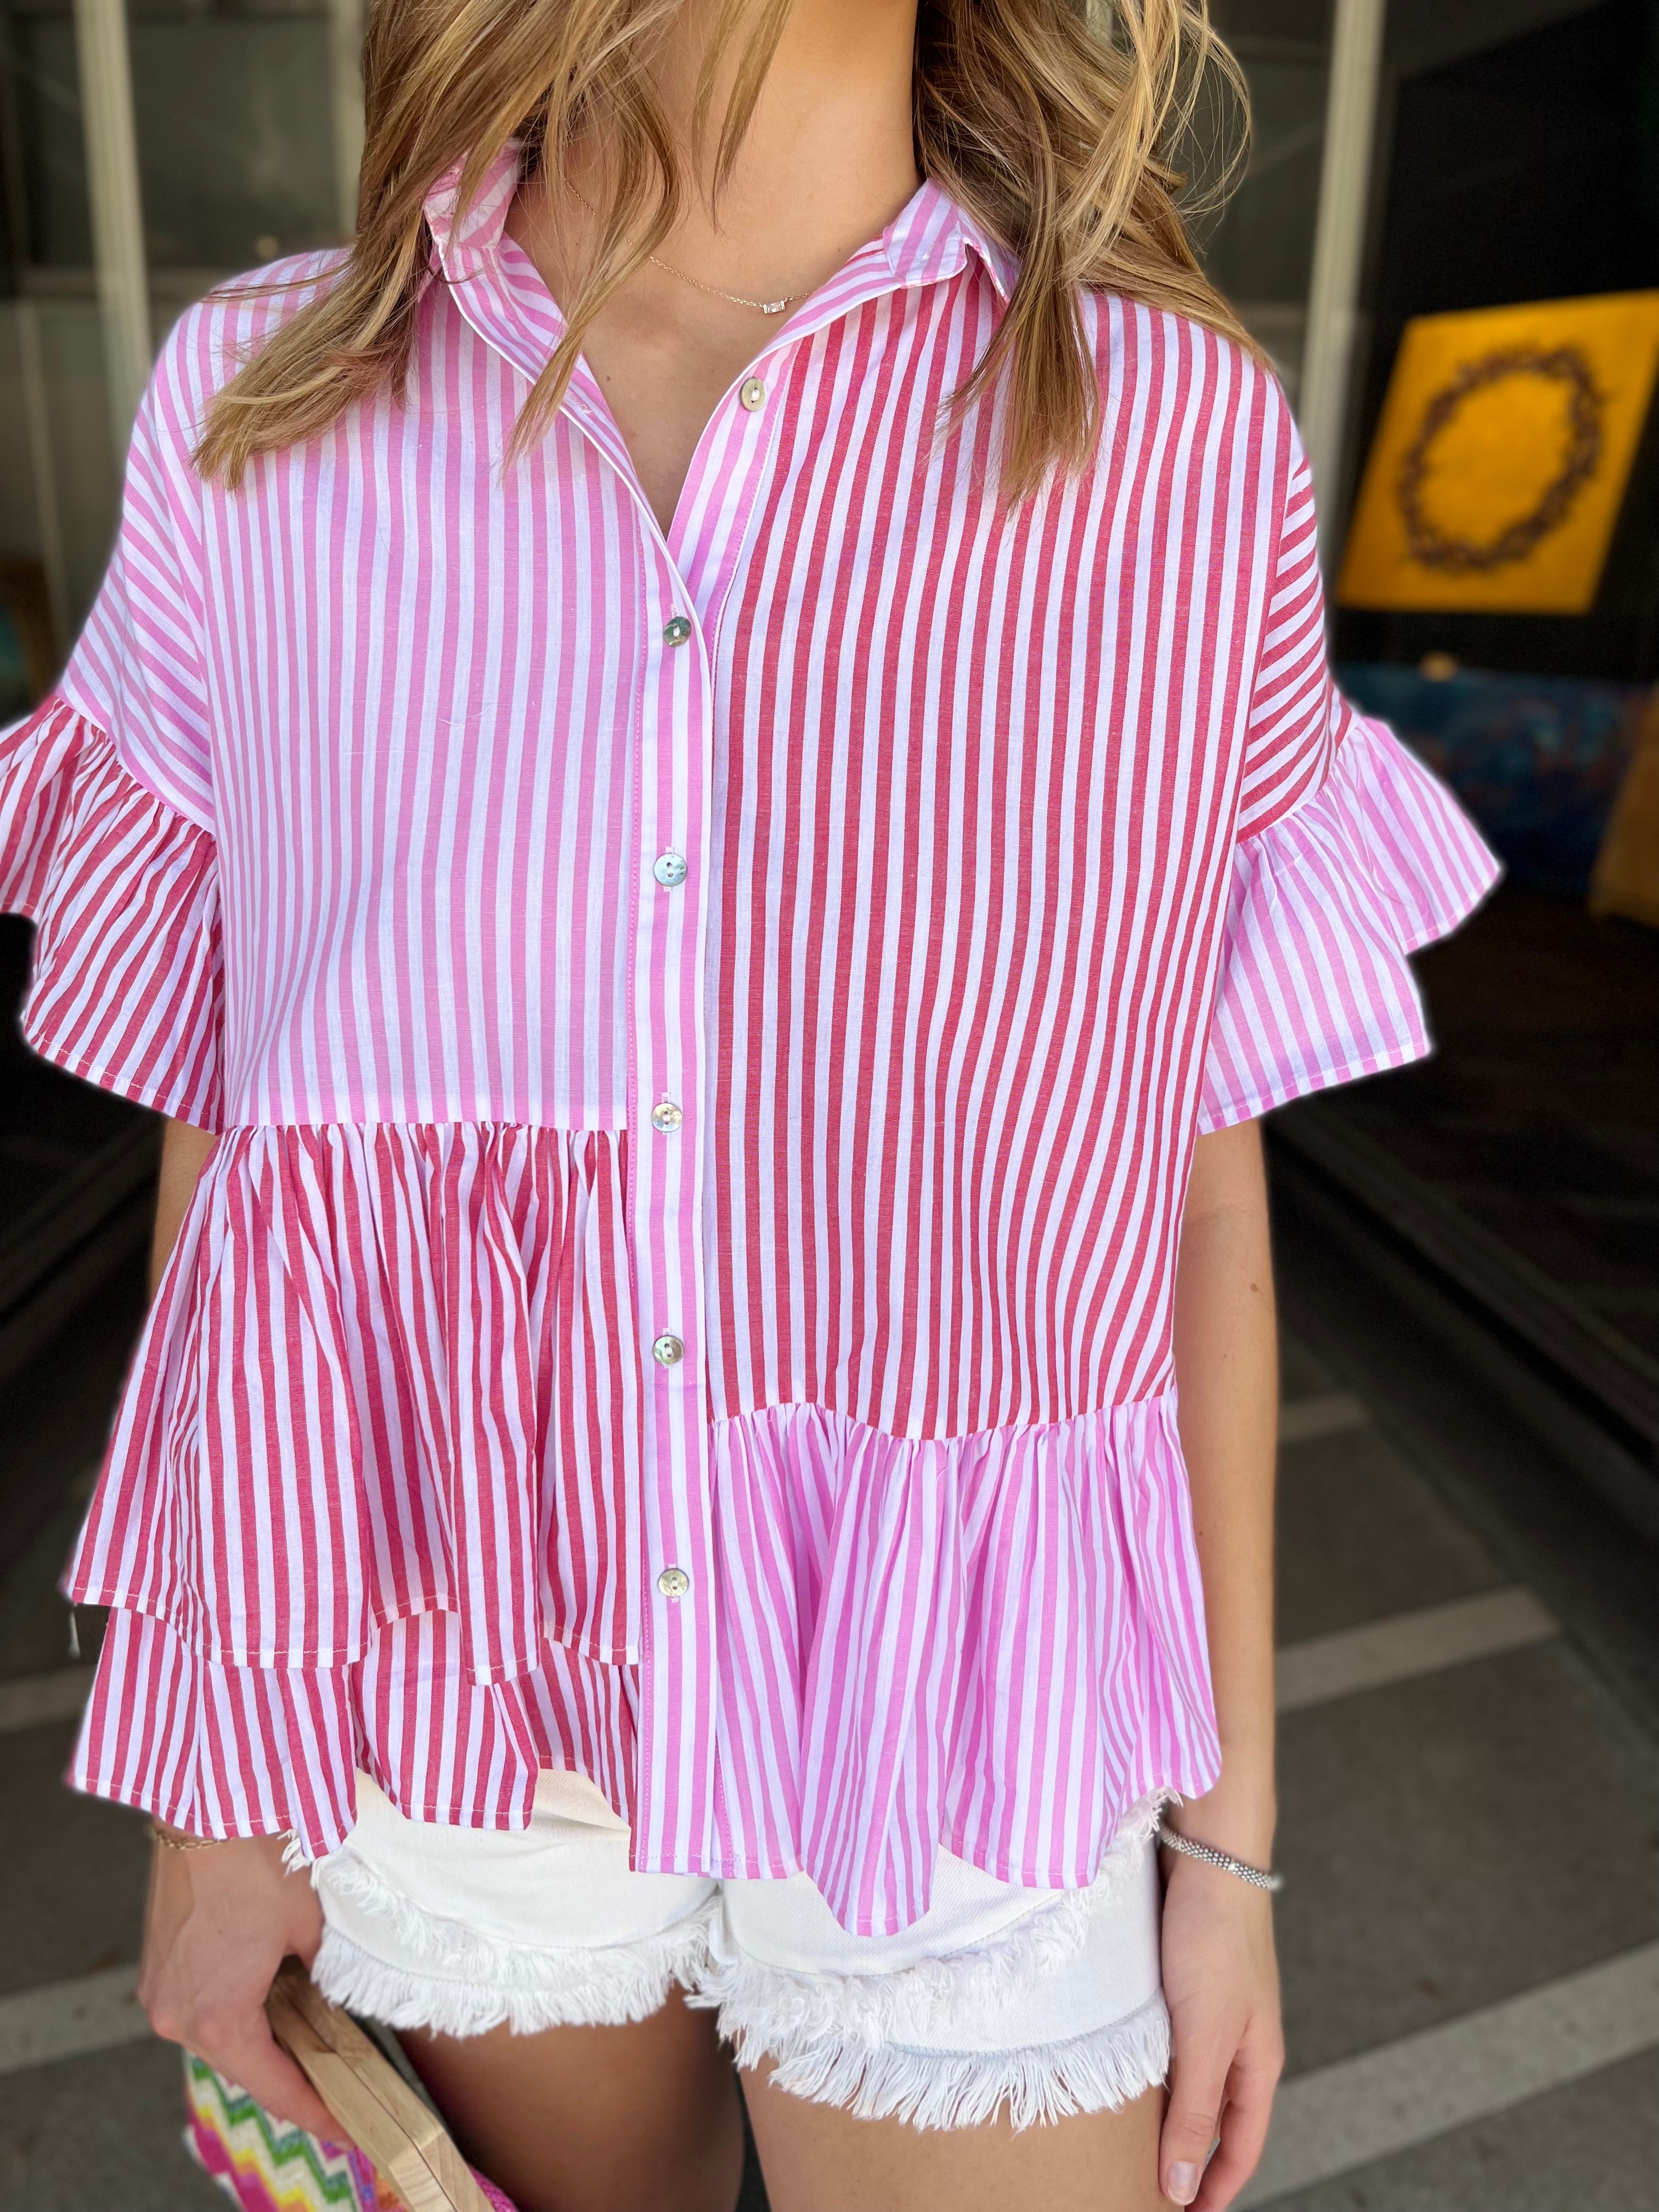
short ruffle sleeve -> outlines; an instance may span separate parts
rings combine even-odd
[[[27,915],[36,924],[33,974],[21,1024],[25,1042],[41,1056],[87,1081],[209,1131],[221,1127],[221,959],[216,871],[212,838],[157,798],[126,770],[111,738],[55,697],[27,721],[0,735],[0,910]]]
[[[173,347],[165,349],[140,411],[127,468],[119,531],[106,576],[55,696],[27,720],[0,734],[0,906],[36,922],[33,972],[22,1022],[25,1039],[36,1052],[74,1074],[174,1117],[216,1131],[221,1117],[222,969],[206,691],[201,651],[200,545],[188,422],[176,398]]]
[[[1432,1048],[1408,955],[1458,927],[1494,885],[1499,866],[1449,790],[1382,724],[1362,718],[1337,691],[1328,665],[1311,487],[1304,457],[1292,443],[1289,485],[1253,696],[1238,829],[1198,1121],[1206,1133],[1258,1115],[1295,1097],[1413,1060]]]

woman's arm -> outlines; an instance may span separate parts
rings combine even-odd
[[[341,2133],[295,2063],[272,2039],[263,2009],[264,1996],[283,1957],[293,1952],[310,1964],[320,1935],[320,1910],[308,1881],[285,1874],[280,1838],[226,1841],[193,1850],[154,1844],[138,1996],[157,2033],[195,2051],[252,2094],[272,2114],[331,2139]],[[152,1296],[216,1139],[187,1124],[170,1120],[164,1133],[150,1279]]]
[[[216,1144],[216,1137],[180,1121],[165,1121],[158,1185],[157,1207],[149,1273],[149,1290],[152,1298],[176,1241],[198,1182]]]
[[[1189,1471],[1222,1755],[1222,1778],[1206,1796],[1187,1802],[1171,1817],[1171,1825],[1256,1867],[1270,1864],[1275,1820],[1272,1537],[1279,1375],[1265,1177],[1259,1126],[1251,1121],[1198,1139],[1184,1211],[1176,1298],[1176,1352],[1182,1444]],[[1255,2168],[1284,2057],[1269,1897],[1234,1875],[1169,1854],[1163,1963],[1174,2033],[1174,2063],[1159,2164],[1164,2190],[1174,2202],[1222,2212]],[[1205,2160],[1218,2135],[1221,2145],[1206,2171]]]

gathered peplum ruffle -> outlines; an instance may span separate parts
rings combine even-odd
[[[776,1407],[716,1425],[714,1486],[723,1642],[719,1671],[720,1775],[732,1844],[727,1874],[768,1877],[805,1868],[844,1925],[860,1934],[894,1933],[925,1911],[939,1846],[1006,1880],[1039,1888],[1087,1886],[1127,1808],[1144,1797],[1206,1789],[1218,1770],[1199,1571],[1172,1392],[1055,1423],[929,1441],[894,1437],[815,1406]]]
[[[76,1596],[165,1620],[202,1658],[255,1668],[325,1668],[362,1661],[380,1628],[418,1613],[450,1615],[465,1674],[480,1683],[535,1668],[550,1639],[612,1664],[634,1656],[628,1533],[638,1487],[638,1358],[627,1297],[623,1138],[503,1127],[333,1126],[228,1131],[201,1176],[151,1313],[73,1571]]]
[[[580,1770],[631,1818],[637,1672],[622,1627],[641,1573],[632,1507],[637,1347],[598,1295],[616,1212],[613,1147],[548,1132],[336,1128],[231,1133],[194,1207],[157,1304],[70,1584],[73,1595],[116,1607],[101,1672],[157,1717],[141,1759],[94,1696],[77,1756],[76,1780],[205,1833],[294,1831],[316,1856],[349,1832],[360,1767],[410,1814],[480,1826],[522,1826],[544,1765]],[[1171,1394],[1049,1425],[937,1440],[896,1438],[817,1407],[776,1407],[712,1425],[719,1655],[715,1737],[721,1849],[701,1870],[755,1878],[806,1870],[848,1929],[890,1934],[921,1915],[939,1847],[1034,1887],[1086,1886],[1129,1805],[1162,1790],[1204,1789],[1217,1768],[1197,1563]],[[626,1543],[606,1586],[585,1553],[588,1486],[615,1478]],[[270,1449],[270,1394],[292,1390],[313,1427],[291,1455]],[[571,1419],[570,1346],[619,1381]],[[1065,1746],[1032,1741],[1036,1714],[1066,1713]],[[536,1254],[567,1294],[525,1297]],[[376,1328],[363,1301],[372,1293],[404,1319]]]

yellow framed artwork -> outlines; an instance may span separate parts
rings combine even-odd
[[[1659,368],[1659,290],[1551,301],[1419,318],[1406,325],[1360,487],[1336,591],[1340,605],[1367,609],[1583,614],[1593,605]]]

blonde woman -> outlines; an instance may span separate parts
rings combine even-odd
[[[1281,2057],[1270,1896],[1274,1820],[1270,1570],[1275,1360],[1259,1113],[1427,1049],[1405,955],[1463,916],[1492,878],[1486,852],[1439,786],[1332,689],[1307,477],[1281,393],[1194,263],[1164,166],[1204,32],[1187,0],[1126,0],[1103,30],[1054,0],[378,0],[369,27],[361,228],[352,251],[283,263],[193,309],[167,342],[136,431],[113,565],[56,698],[4,742],[5,896],[41,923],[27,1032],[42,1053],[167,1115],[156,1297],[68,1588],[113,1610],[72,1779],[151,1814],[157,1846],[141,1992],[156,2026],[307,2126],[328,2119],[265,2030],[260,2000],[285,1952],[340,1999],[393,2023],[465,2147],[527,2212],[727,2212],[743,2156],[733,2050],[774,2209],[1227,2207],[1258,2160]]]

